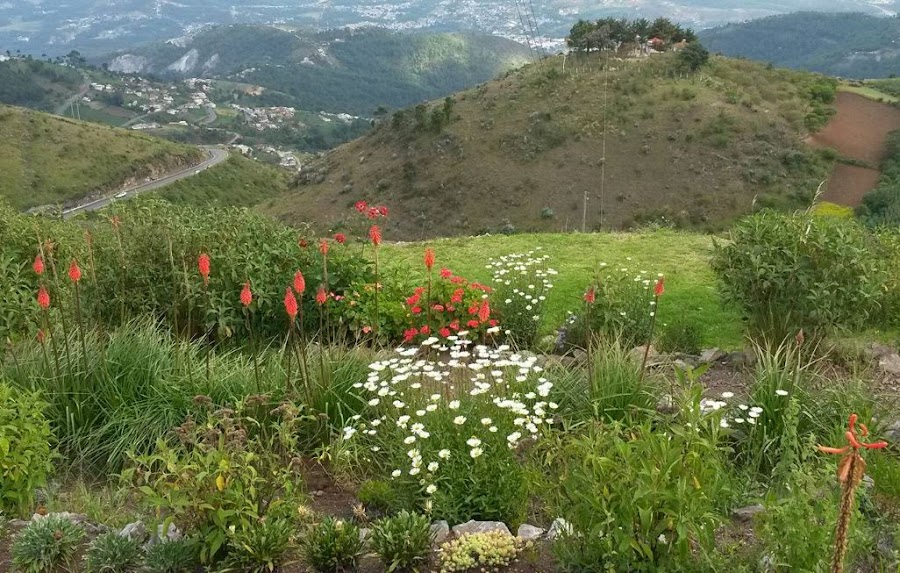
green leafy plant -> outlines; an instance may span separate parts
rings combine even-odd
[[[75,554],[84,537],[84,532],[81,527],[62,517],[51,516],[32,521],[14,539],[11,550],[13,564],[23,573],[53,573],[57,571],[70,569],[74,564]]]
[[[657,341],[658,349],[663,352],[677,352],[694,355],[700,354],[701,350],[703,330],[701,325],[683,318],[677,318],[664,325],[660,331],[659,336]]]
[[[132,573],[138,571],[142,561],[142,552],[138,541],[130,538],[121,536],[114,532],[109,532],[100,535],[91,542],[85,556],[85,573]]]
[[[486,572],[493,572],[509,565],[514,561],[527,544],[505,532],[495,531],[467,534],[459,538],[448,541],[440,547],[440,573],[448,573],[475,570]]]
[[[428,517],[411,513],[407,511],[401,511],[398,515],[380,520],[373,524],[371,534],[371,543],[374,550],[380,557],[388,573],[396,571],[419,571],[419,566],[427,560],[435,536],[431,530],[431,522]]]
[[[246,573],[262,573],[278,571],[286,564],[288,554],[291,549],[290,543],[294,527],[293,522],[282,518],[261,520],[235,532],[229,542],[229,561],[239,567],[240,571]]]
[[[198,561],[198,551],[194,542],[187,539],[179,539],[177,540],[169,540],[156,543],[147,548],[144,560],[144,567],[147,573],[187,573],[194,570]]]
[[[35,489],[46,484],[47,477],[52,470],[51,442],[54,438],[49,423],[44,414],[46,404],[37,393],[17,390],[0,381],[0,510],[24,516],[32,509]]]
[[[357,497],[367,510],[372,510],[384,514],[389,514],[394,512],[398,506],[399,500],[398,494],[393,485],[387,481],[383,480],[367,480],[361,484],[357,493]]]
[[[318,573],[341,573],[355,570],[358,560],[363,548],[363,542],[360,537],[359,528],[352,523],[330,517],[326,517],[322,522],[309,528],[301,539],[300,548],[306,564]]]

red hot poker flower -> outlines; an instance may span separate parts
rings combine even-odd
[[[387,207],[382,205],[377,208],[379,213],[382,217],[387,217],[389,212]]]
[[[490,310],[488,301],[486,299],[482,299],[480,307],[478,311],[478,316],[479,320],[483,323],[489,319],[490,315]]]
[[[664,293],[664,277],[660,276],[655,285],[654,292],[655,297],[661,297]]]
[[[376,225],[372,225],[369,231],[369,237],[375,247],[380,245],[382,241],[382,236],[380,228]]]
[[[293,287],[297,294],[302,296],[305,291],[306,286],[304,277],[302,273],[298,270],[294,276],[293,283]]]
[[[295,320],[298,312],[298,308],[297,301],[292,290],[288,287],[285,292],[284,302],[285,310],[287,314],[291,321]]]
[[[368,207],[367,203],[363,200],[360,200],[355,203],[355,209],[360,213],[365,213]]]
[[[428,271],[431,271],[434,265],[435,259],[435,255],[434,251],[430,248],[426,248],[424,255],[424,263]]]
[[[452,271],[446,268],[442,268],[440,271],[440,277],[444,279],[449,279],[452,275]]]
[[[245,282],[242,290],[240,294],[240,300],[242,304],[245,308],[249,307],[252,301],[252,293],[250,287],[250,281]]]
[[[37,296],[37,302],[41,309],[46,310],[50,307],[50,297],[48,292],[44,286],[40,286]]]
[[[320,253],[324,256],[327,256],[329,249],[330,246],[327,239],[324,238],[320,240],[319,249]]]
[[[74,283],[78,283],[82,276],[82,272],[75,259],[72,259],[70,266],[68,270],[68,275],[70,279]]]
[[[584,296],[584,300],[589,304],[594,304],[596,299],[596,292],[594,287],[590,287],[587,291]]]
[[[35,273],[39,276],[43,275],[45,268],[42,256],[39,253],[35,258],[33,264],[33,269]]]
[[[198,268],[199,272],[203,279],[205,284],[208,284],[209,280],[210,270],[210,259],[209,255],[204,252],[198,256]]]
[[[323,306],[327,301],[327,295],[326,291],[324,287],[320,285],[317,291],[315,300],[318,305]]]
[[[345,244],[346,240],[346,235],[342,233],[336,233],[334,236],[335,241],[340,244]]]

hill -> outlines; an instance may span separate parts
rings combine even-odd
[[[232,206],[253,206],[288,190],[292,179],[287,171],[233,153],[224,164],[204,171],[198,175],[178,181],[158,193],[160,197],[172,203],[197,206],[217,205]]]
[[[81,89],[83,78],[79,71],[59,65],[30,58],[15,58],[0,62],[0,103],[34,108],[44,111],[52,111]]]
[[[217,77],[255,84],[274,92],[268,105],[290,105],[300,109],[370,116],[377,106],[400,107],[442,96],[492,78],[497,74],[528,61],[528,48],[515,42],[483,34],[405,34],[372,28],[315,33],[283,30],[267,26],[236,25],[204,29],[192,36],[114,55],[107,59],[110,70],[174,77]]]
[[[608,74],[603,70],[603,55],[596,53],[577,58],[555,58],[508,73],[506,77],[458,94],[451,101],[400,112],[367,136],[343,146],[305,169],[305,185],[267,204],[265,211],[289,222],[309,221],[311,212],[320,223],[341,227],[354,201],[363,199],[393,206],[389,232],[404,238],[521,231],[551,231],[582,229],[615,229],[654,222],[700,228],[718,228],[755,206],[806,206],[819,183],[827,176],[834,153],[809,149],[802,141],[810,131],[822,126],[833,111],[834,82],[818,75],[774,69],[748,61],[714,58],[697,75],[678,73],[674,54],[639,60],[613,61]],[[608,108],[608,124],[604,130],[604,101]]]
[[[855,78],[869,78],[886,77],[900,70],[900,45],[896,42],[900,34],[900,20],[896,17],[880,17],[856,13],[799,12],[728,25],[699,32],[700,39],[709,49],[730,56],[738,56],[771,63],[778,66],[809,70],[836,76]]]
[[[197,148],[175,144],[129,132],[58,117],[19,108],[0,105],[0,195],[16,208],[23,209],[41,205],[64,203],[99,192],[117,188],[128,182],[162,174],[174,169],[198,162],[202,155]]]

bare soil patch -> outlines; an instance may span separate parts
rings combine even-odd
[[[839,92],[836,97],[837,113],[822,130],[810,137],[810,144],[822,147],[829,147],[848,157],[867,162],[876,167],[881,161],[885,150],[885,139],[889,133],[900,128],[900,109],[867,98],[853,93]]]
[[[875,169],[844,164],[837,164],[826,186],[821,198],[824,201],[846,206],[855,207],[861,204],[862,197],[877,186],[881,173]]]

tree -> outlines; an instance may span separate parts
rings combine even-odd
[[[689,44],[682,50],[678,54],[678,62],[680,66],[691,72],[695,72],[708,62],[709,58],[709,53],[707,49],[698,42],[694,42]]]

